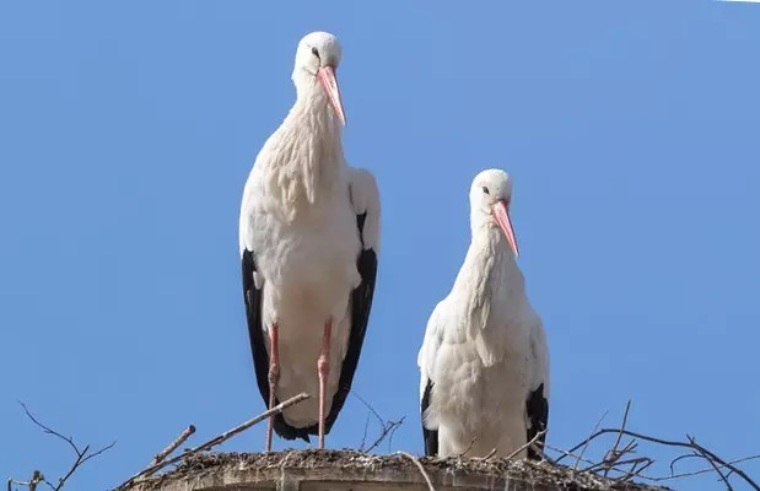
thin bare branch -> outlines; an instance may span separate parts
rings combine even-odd
[[[470,444],[466,447],[464,451],[461,452],[458,456],[458,458],[461,458],[465,456],[473,447],[477,440],[477,438],[472,438]]]
[[[756,491],[760,491],[760,486],[744,472],[731,463],[727,462],[697,443],[693,439],[687,442],[675,441],[658,438],[620,428],[604,428],[597,431],[580,443],[565,453],[570,454],[602,435],[607,434],[620,434],[630,436],[642,440],[667,446],[685,448],[695,451],[712,460],[711,464],[717,464],[728,469],[739,476]]]
[[[618,434],[618,436],[612,448],[608,453],[604,460],[610,460],[610,466],[607,467],[604,472],[604,476],[607,477],[610,470],[615,461],[619,460],[626,452],[621,452],[618,456],[618,446],[620,445],[623,435],[622,431],[626,430],[625,429],[631,405],[631,401],[630,398],[627,402],[622,421],[620,430],[622,430]]]
[[[675,464],[683,460],[691,458],[703,458],[700,454],[696,452],[692,453],[681,455],[675,458],[670,462],[669,467],[672,476],[675,474]]]
[[[657,477],[647,478],[654,482],[661,482],[673,480],[705,474],[714,472],[714,468],[710,467],[691,472],[689,472],[674,474],[671,469],[671,476]],[[760,459],[760,455],[755,455],[734,460],[727,462],[732,465],[742,463],[747,461]],[[690,454],[679,457],[677,460],[688,457],[700,457],[696,454]],[[730,473],[725,475],[729,478]]]
[[[161,462],[162,461],[175,450],[186,441],[189,437],[195,433],[196,429],[194,425],[189,425],[180,435],[165,448],[160,452],[156,454],[153,460],[150,465],[153,466]]]
[[[63,487],[66,481],[86,462],[91,459],[100,455],[106,451],[112,449],[116,442],[112,442],[112,443],[104,447],[93,453],[89,453],[90,446],[88,445],[78,454],[75,460],[64,477],[60,478],[58,484],[54,486],[50,484],[54,491],[60,491]]]
[[[577,470],[580,462],[588,447],[588,444],[586,444],[580,453],[573,468]],[[606,410],[599,419],[593,428],[592,433],[598,430],[599,427],[606,416],[610,410]],[[557,461],[558,462],[565,456],[559,458]]]
[[[19,481],[12,478],[9,478],[7,482],[7,490],[12,491],[13,484],[27,487],[29,491],[36,491],[38,485],[42,482],[46,482],[43,474],[38,470],[34,470],[32,477],[29,481]]]
[[[697,444],[695,439],[691,436],[687,435],[688,440],[701,456],[712,466],[715,471],[719,476],[726,486],[728,491],[733,491],[733,488],[730,483],[727,477],[723,472],[716,464],[716,460],[714,454],[710,454],[704,448]]]
[[[351,394],[359,400],[375,417],[378,421],[381,427],[384,426],[385,421],[377,412],[367,401],[354,391],[351,391]]]
[[[623,482],[627,481],[635,477],[640,477],[646,479],[646,477],[642,476],[643,472],[655,463],[655,460],[648,458],[644,457],[642,463],[643,465],[638,469],[639,462],[633,464],[630,471],[620,478]]]
[[[413,456],[407,452],[399,451],[398,454],[403,456],[412,461],[416,465],[423,477],[427,484],[429,491],[436,491],[434,486],[429,476],[424,467],[421,463],[418,458]]]
[[[547,430],[544,429],[536,433],[532,439],[514,451],[506,457],[506,460],[510,460],[521,453],[523,451],[530,447],[546,434]]]
[[[396,421],[392,420],[384,424],[382,428],[381,433],[371,445],[364,451],[368,453],[378,447],[386,438],[391,437],[396,430],[404,423],[405,417],[400,418],[402,419]]]
[[[24,402],[18,401],[18,402],[22,407],[25,412],[27,417],[36,425],[42,429],[46,434],[50,434],[59,438],[66,442],[74,451],[78,456],[83,455],[79,448],[75,445],[71,437],[66,437],[56,431],[45,425],[35,418],[28,408]]]
[[[496,448],[493,448],[489,453],[482,457],[473,457],[472,460],[476,460],[485,461],[490,459],[496,454],[497,450]]]
[[[365,448],[367,429],[367,425],[365,425],[364,435],[362,439],[362,443],[359,450],[368,453],[378,447],[386,438],[390,440],[397,429],[403,424],[405,417],[403,417],[399,420],[393,420],[387,421],[379,415],[379,414],[367,401],[354,391],[350,393],[359,400],[371,413],[377,420],[380,427],[380,434],[370,446]]]
[[[84,456],[85,457],[81,460],[80,465],[98,456],[111,449],[115,446],[116,442],[115,441],[95,452],[88,455]]]
[[[534,443],[531,447],[543,460],[553,465],[556,465],[556,462],[546,454],[544,446],[546,446],[545,442],[540,445]]]
[[[139,472],[120,485],[115,488],[117,490],[125,488],[144,476],[151,474],[164,467],[175,463],[187,457],[212,448],[220,444],[260,422],[266,420],[271,416],[280,413],[286,408],[303,401],[311,397],[306,393],[302,393],[283,402],[269,410],[221,434],[194,448],[187,451],[180,455],[158,463]]]
[[[370,419],[370,415],[368,412],[365,422],[363,434],[361,442],[359,449],[362,450],[365,448],[368,429]]]
[[[571,457],[578,458],[578,455],[568,451],[552,446],[548,444],[545,444],[545,448],[553,451],[558,453],[562,456],[554,461],[559,462],[561,458],[566,457]],[[588,464],[595,464],[595,462],[585,458],[580,457],[582,461]]]
[[[59,478],[56,485],[45,479],[41,472],[36,471],[32,479],[27,483],[22,483],[32,491],[35,491],[39,483],[43,482],[54,491],[60,491],[68,479],[84,464],[88,461],[100,455],[113,447],[116,441],[94,452],[90,452],[90,444],[80,449],[74,442],[72,437],[67,437],[44,424],[35,417],[28,408],[25,403],[19,401],[27,417],[46,434],[52,435],[66,442],[74,452],[76,456],[74,461],[65,475]],[[19,484],[15,480],[14,483]],[[9,482],[9,489],[11,485]]]

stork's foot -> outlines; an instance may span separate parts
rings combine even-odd
[[[269,411],[275,406],[276,400],[276,388],[280,373],[279,360],[278,337],[278,329],[277,324],[273,324],[270,328],[270,363],[268,376],[269,390]],[[272,439],[273,433],[274,415],[269,417],[267,430],[266,447],[266,453],[271,452]]]
[[[325,323],[321,350],[317,365],[319,381],[319,449],[324,449],[324,444],[326,416],[325,398],[326,384],[329,373],[329,361],[331,330],[331,320]]]

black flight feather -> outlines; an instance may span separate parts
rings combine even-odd
[[[431,394],[433,386],[432,380],[428,379],[423,395],[421,403],[421,410],[422,426],[425,449],[425,456],[437,456],[438,452],[438,431],[426,428],[424,421],[425,412],[431,403]]]
[[[530,393],[526,403],[526,409],[529,425],[527,432],[527,442],[531,441],[539,432],[547,429],[549,408],[548,401],[544,394],[544,383],[541,383],[535,390]],[[528,459],[533,460],[538,460],[542,457],[534,448],[530,447],[527,453]],[[537,440],[536,444],[541,450],[545,446],[546,433]]]

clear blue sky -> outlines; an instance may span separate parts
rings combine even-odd
[[[242,187],[257,151],[284,116],[295,96],[289,79],[296,43],[309,30],[330,30],[345,46],[340,77],[349,123],[344,136],[348,159],[375,172],[383,197],[383,249],[374,311],[354,389],[387,418],[407,417],[391,448],[421,453],[416,356],[429,312],[450,287],[469,242],[467,189],[473,176],[484,167],[503,167],[515,177],[513,215],[530,297],[548,329],[552,359],[551,444],[567,447],[588,433],[605,410],[614,424],[629,397],[634,400],[630,428],[677,439],[687,432],[728,458],[760,452],[758,208],[760,173],[760,5],[671,0],[492,1],[470,8],[463,3],[427,0],[370,2],[32,1],[0,1],[0,347],[0,477],[27,477],[36,466],[53,478],[70,463],[66,447],[42,434],[27,421],[16,402],[23,399],[44,422],[93,446],[117,440],[117,447],[74,479],[70,489],[104,489],[137,471],[189,422],[199,427],[196,444],[264,410],[255,382],[244,319],[237,248],[237,220]],[[328,440],[329,447],[358,446],[368,411],[351,397]],[[265,442],[263,426],[229,442],[225,450],[260,451]],[[701,490],[716,487],[712,478],[702,481]]]

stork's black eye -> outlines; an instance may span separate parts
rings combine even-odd
[[[313,55],[314,55],[318,58],[320,58],[319,52],[317,48],[316,47],[312,47],[311,51]]]
[[[489,194],[490,196],[490,192],[489,190],[485,185],[484,187],[483,185],[482,190],[485,194]]]

